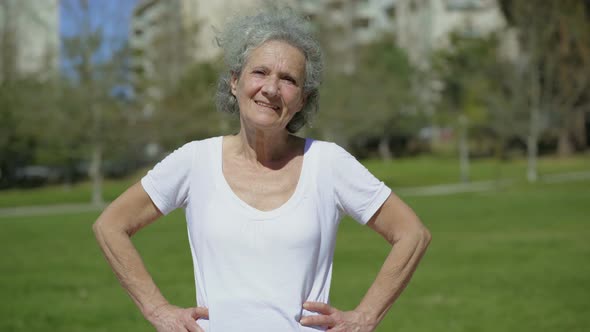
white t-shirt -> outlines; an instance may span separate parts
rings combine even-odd
[[[141,180],[143,187],[160,211],[165,215],[179,207],[185,208],[190,246],[193,260],[198,306],[209,307],[209,320],[199,319],[198,323],[206,332],[315,331],[323,329],[302,326],[298,323],[302,316],[314,314],[301,309],[305,301],[329,302],[333,255],[337,228],[342,215],[348,214],[362,224],[366,224],[390,194],[391,190],[374,176],[352,156],[336,144],[306,139],[302,168],[298,184],[290,199],[281,206],[271,211],[260,211],[241,200],[231,189],[222,172],[222,136],[187,143],[160,162]]]

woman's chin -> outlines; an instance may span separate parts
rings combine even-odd
[[[247,125],[251,127],[262,129],[274,129],[279,128],[284,129],[285,125],[283,125],[282,120],[275,112],[274,114],[267,112],[261,112],[247,118],[243,122]]]
[[[264,131],[280,131],[284,130],[286,126],[284,125],[279,121],[264,121],[258,120],[260,121],[252,121],[246,124],[251,128],[253,128],[257,130]]]
[[[280,118],[281,114],[280,110],[271,109],[263,107],[255,108],[255,112],[254,116],[257,117],[263,118],[276,119]]]

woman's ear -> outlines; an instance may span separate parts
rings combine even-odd
[[[299,111],[301,111],[306,104],[308,95],[307,94],[303,94],[301,101],[301,105]]]
[[[230,79],[231,92],[235,97],[237,94],[237,90],[238,78],[238,74],[237,76],[235,72],[234,74],[232,71]]]

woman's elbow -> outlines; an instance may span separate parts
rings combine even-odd
[[[96,235],[99,230],[99,222],[97,219],[92,225],[92,230],[95,235]]]
[[[105,232],[105,226],[106,228],[104,221],[99,218],[93,223],[92,228],[92,230],[96,238],[99,239],[104,236]]]
[[[432,239],[432,236],[430,232],[426,227],[422,226],[421,229],[421,241],[424,245],[425,249],[429,245]]]
[[[424,226],[420,224],[419,224],[411,230],[411,234],[409,237],[413,239],[417,246],[418,247],[424,250],[427,248],[430,243],[432,239],[432,236],[429,230]]]
[[[111,234],[127,232],[122,227],[124,223],[118,222],[114,222],[114,220],[117,220],[109,211],[105,210],[93,224],[92,227],[93,232],[97,240],[107,237]]]

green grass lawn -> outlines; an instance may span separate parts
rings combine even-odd
[[[403,197],[417,212],[433,234],[433,242],[409,286],[377,331],[520,331],[590,331],[590,283],[590,180],[579,183],[513,186],[507,189],[482,193],[429,197]],[[0,218],[0,247],[2,254],[0,276],[0,331],[152,331],[120,287],[96,246],[91,230],[96,213],[78,214],[8,218]],[[182,306],[192,306],[195,300],[191,261],[182,213],[176,212],[137,234],[134,239],[157,283],[171,302]],[[372,281],[388,251],[388,246],[374,233],[350,220],[343,220],[337,240],[332,289],[332,303],[342,309],[354,308]]]
[[[433,185],[459,182],[459,164],[457,159],[426,156],[421,157],[398,159],[387,162],[376,160],[367,160],[363,162],[370,171],[393,188]],[[91,196],[91,186],[89,182],[83,182],[70,187],[58,186],[50,186],[32,190],[22,189],[0,190],[0,208],[34,205],[43,205],[77,203],[89,203]],[[526,160],[522,159],[507,161],[499,161],[492,159],[479,159],[471,162],[471,181],[485,180],[515,179],[524,181],[526,172]],[[562,159],[551,157],[539,158],[539,173],[541,177],[545,175],[568,172],[590,171],[590,154]],[[145,174],[145,169],[124,180],[109,180],[104,182],[104,197],[106,201],[112,201],[126,188],[141,178]]]
[[[452,183],[456,183],[460,181],[459,161],[457,159],[427,156],[413,158],[406,158],[384,162],[377,160],[368,160],[363,162],[373,174],[387,183],[392,187],[410,187]],[[470,162],[470,181],[511,179],[524,181],[526,177],[527,162],[524,158],[504,161],[493,159],[477,159]],[[590,154],[560,159],[556,157],[543,157],[538,160],[538,172],[540,177],[557,173],[590,171]]]
[[[52,185],[38,188],[28,189],[9,189],[0,191],[0,208],[5,208],[35,205],[72,204],[82,203],[80,204],[91,203],[92,187],[90,182],[82,182],[70,186],[60,185]],[[140,179],[142,175],[136,174],[125,179],[119,180],[106,180],[103,184],[103,196],[106,201],[112,201],[122,193],[127,188]]]

